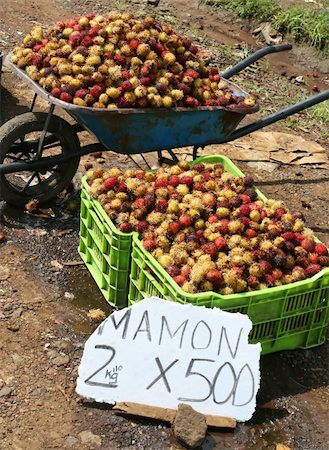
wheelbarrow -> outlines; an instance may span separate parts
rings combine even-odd
[[[226,143],[258,130],[325,100],[329,98],[329,89],[308,99],[242,127],[236,128],[247,114],[256,112],[258,108],[231,109],[223,107],[212,107],[157,109],[101,109],[77,106],[62,101],[52,96],[27,76],[25,72],[12,63],[8,54],[4,63],[15,72],[35,93],[30,112],[19,115],[0,126],[0,198],[14,205],[24,205],[31,197],[44,203],[55,197],[66,188],[76,173],[81,156],[99,150],[108,150],[130,156],[140,154],[146,163],[143,153],[158,152],[159,163],[174,163],[178,161],[173,149],[189,146],[193,146],[193,159],[197,157],[198,148],[203,149],[206,145]],[[222,74],[222,78],[228,80],[243,69],[267,54],[291,49],[291,45],[270,46],[259,50]],[[100,143],[81,147],[77,133],[86,130],[93,134]],[[50,105],[47,113],[33,112],[37,95],[48,101]],[[76,122],[73,126],[53,113],[56,106],[62,107]],[[227,82],[236,95],[247,95],[243,90],[233,83]],[[167,151],[171,158],[163,157],[163,151]]]

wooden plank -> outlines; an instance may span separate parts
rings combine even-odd
[[[159,420],[172,423],[176,415],[176,410],[168,408],[164,408],[148,405],[130,402],[119,402],[112,408],[117,412],[121,412],[127,414],[146,417],[153,419]],[[222,428],[236,428],[236,420],[231,418],[219,416],[211,415],[205,415],[206,419],[207,425],[211,427]]]

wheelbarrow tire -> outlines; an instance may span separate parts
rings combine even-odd
[[[47,169],[53,171],[50,177],[36,184],[30,186],[23,192],[8,179],[8,174],[0,174],[0,198],[10,204],[20,206],[24,205],[32,198],[44,203],[54,198],[69,185],[77,170],[80,161],[80,157],[76,157]],[[15,117],[4,124],[0,128],[0,164],[2,164],[8,155],[13,153],[13,144],[28,134],[34,132],[42,132],[47,117],[47,113],[36,113],[28,112]],[[55,136],[61,148],[61,155],[66,155],[80,150],[80,143],[77,134],[71,125],[62,118],[52,115],[47,132]]]

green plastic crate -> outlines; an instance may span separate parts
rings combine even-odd
[[[224,296],[213,292],[206,292],[195,294],[188,294],[183,291],[153,257],[150,253],[145,251],[139,239],[134,236],[131,268],[129,298],[129,306],[146,297],[154,296],[182,303],[189,303],[200,306],[217,307],[229,312],[247,314],[254,324],[249,337],[251,343],[262,342],[262,354],[272,353],[281,350],[301,348],[308,348],[322,344],[325,339],[326,330],[329,320],[329,269],[324,269],[310,279],[278,287],[269,288],[264,290],[228,295]]]
[[[129,295],[129,306],[146,297],[155,296],[168,300],[208,307],[217,307],[230,312],[238,312],[248,315],[253,324],[249,339],[250,343],[262,342],[262,354],[272,353],[281,350],[301,348],[308,348],[322,344],[325,339],[325,335],[329,320],[329,269],[324,269],[319,273],[309,279],[283,286],[270,288],[264,290],[228,295],[224,296],[213,292],[206,292],[195,294],[187,294],[180,288],[149,252],[145,251],[139,237],[133,236],[133,245]],[[198,158],[193,164],[200,162],[214,163],[219,162],[223,164],[225,169],[240,177],[243,173],[226,157],[217,155]],[[265,197],[261,192],[257,191],[259,197],[266,201]]]
[[[118,231],[103,209],[100,203],[88,195],[88,187],[86,179],[82,180],[79,253],[107,301],[114,307],[121,308],[134,303],[146,297],[155,296],[169,300],[209,307],[218,307],[225,311],[247,314],[254,324],[249,339],[251,343],[262,342],[262,355],[285,349],[308,348],[322,344],[325,339],[325,334],[329,319],[329,269],[324,269],[310,279],[288,285],[247,293],[224,296],[211,292],[195,294],[186,294],[157,262],[150,253],[145,251],[137,233],[122,233]],[[227,157],[217,155],[198,158],[192,165],[200,162],[211,163],[222,163],[225,169],[238,176],[244,175]],[[258,189],[257,194],[262,200],[267,199]]]
[[[88,193],[88,185],[84,177],[82,181],[81,200],[79,253],[108,303],[117,308],[122,308],[127,306],[131,258],[132,236],[135,233],[122,233],[116,228],[98,201],[90,197]]]

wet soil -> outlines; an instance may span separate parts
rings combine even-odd
[[[0,203],[0,227],[7,235],[7,242],[0,245],[0,355],[2,363],[0,367],[0,449],[31,450],[58,449],[181,449],[172,436],[168,424],[115,415],[108,406],[85,401],[74,394],[77,371],[84,343],[96,326],[88,317],[89,308],[100,308],[107,313],[111,311],[84,265],[73,265],[80,261],[77,250],[79,239],[79,186],[85,163],[97,164],[103,162],[87,155],[83,159],[74,181],[75,189],[48,205],[55,212],[55,217],[46,219],[31,216],[25,212]],[[275,449],[277,444],[282,443],[296,450],[326,450],[329,439],[328,426],[328,360],[329,340],[322,346],[307,350],[287,351],[261,357],[262,378],[256,413],[250,422],[241,424],[232,432],[210,430],[202,449],[225,448],[244,450]],[[329,187],[329,171],[315,166],[302,166],[295,168],[284,164],[272,173],[250,167],[247,163],[237,163],[243,172],[253,175],[262,191],[269,196],[285,200],[290,209],[302,209],[308,226],[314,229],[320,238],[329,245],[328,197]],[[223,53],[217,53],[216,46],[242,44],[246,42],[255,49],[260,46],[247,31],[250,25],[233,19],[232,13],[215,13],[186,0],[162,1],[156,12],[196,38],[206,51],[211,46],[214,59],[219,58],[223,68],[239,57],[229,54],[223,60]],[[147,8],[146,2],[106,2],[74,0],[69,1],[45,0],[34,1],[15,0],[0,16],[0,47],[7,51],[22,38],[20,34],[28,31],[33,23],[48,24],[84,11],[106,11],[109,6],[120,6],[139,11]],[[2,114],[4,120],[26,111],[33,95],[6,71],[3,75],[4,92]],[[310,77],[311,83],[314,70],[319,70],[317,64],[301,67],[298,54],[269,57],[271,69],[280,78],[282,71]],[[124,155],[107,152],[104,156],[105,164],[126,166],[134,164]],[[328,73],[320,72],[316,74],[322,86],[327,86]],[[318,130],[312,130],[305,136],[309,139],[319,139]],[[146,157],[150,164],[157,162],[152,154]],[[89,142],[90,137],[83,133],[82,142]],[[44,109],[47,104],[40,102],[37,109]],[[283,130],[283,125],[274,125],[273,129]],[[248,73],[255,81],[259,74]],[[311,85],[306,85],[305,90],[311,91]]]

